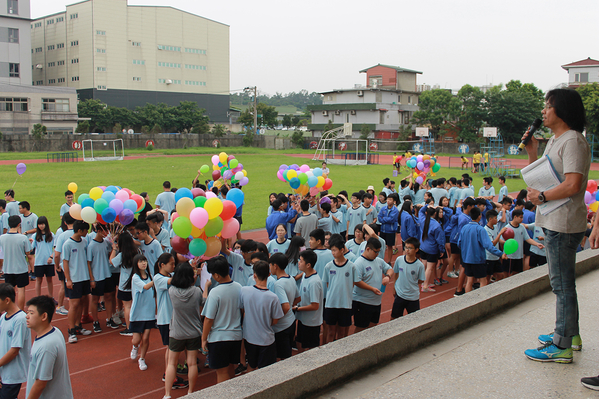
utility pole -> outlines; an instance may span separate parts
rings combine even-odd
[[[257,134],[257,120],[258,116],[257,111],[257,103],[258,105],[257,98],[257,87],[255,86],[253,87],[248,87],[244,88],[244,92],[248,93],[253,91],[254,109],[253,113],[254,119],[254,133]]]

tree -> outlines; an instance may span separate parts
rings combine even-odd
[[[189,131],[202,120],[209,121],[208,117],[204,115],[205,111],[204,109],[200,109],[197,103],[192,101],[181,101],[179,105],[171,110],[175,117],[174,121],[177,132]]]
[[[75,131],[77,133],[81,133],[85,134],[89,133],[90,125],[89,121],[85,120],[84,121],[78,122],[77,127]]]
[[[301,120],[299,116],[295,115],[291,118],[291,126],[292,126],[296,127],[300,125]]]
[[[333,125],[332,120],[329,119],[327,124],[325,126],[323,130],[323,136],[325,132],[329,131],[334,129],[334,123]]]
[[[476,141],[480,129],[488,118],[488,111],[484,93],[477,87],[466,84],[458,91],[457,98],[461,106],[458,115],[457,125],[459,132],[459,137],[466,142],[472,142]],[[444,135],[443,131],[447,132],[447,129],[441,129],[440,135]]]
[[[580,86],[577,90],[581,96],[586,113],[587,123],[586,131],[599,137],[599,84],[595,83]]]
[[[212,134],[216,137],[222,137],[226,134],[226,130],[224,125],[220,124],[217,124],[212,127],[211,134]]]
[[[196,134],[205,134],[210,132],[210,127],[207,121],[203,119],[202,119],[195,124],[191,130],[191,133]]]
[[[33,127],[32,132],[31,132],[33,137],[37,140],[41,140],[46,133],[47,135],[47,129],[45,125],[39,124],[35,124]]]
[[[257,107],[258,115],[258,126],[265,126],[274,129],[277,124],[278,124],[277,120],[278,114],[274,106],[269,106],[263,103],[258,103]],[[253,108],[251,107],[243,111],[238,119],[238,123],[252,128],[254,123]]]
[[[104,132],[107,130],[111,130],[114,125],[114,122],[111,117],[106,105],[99,100],[90,99],[79,102],[77,108],[79,117],[91,118],[89,132]]]
[[[459,100],[448,90],[442,89],[433,89],[435,90],[424,91],[419,97],[418,103],[420,110],[413,113],[413,117],[418,125],[430,125],[430,130],[434,138],[437,137],[444,122],[455,120],[459,112],[460,104]]]
[[[253,144],[255,134],[253,130],[254,129],[248,129],[242,139],[242,142],[245,147],[251,147]]]
[[[282,119],[282,124],[283,126],[288,128],[292,126],[292,120],[290,115],[289,114],[285,114]]]
[[[371,132],[371,129],[365,124],[363,124],[361,128],[361,132],[360,139],[365,140],[367,139]]]
[[[294,131],[291,137],[291,141],[295,144],[297,148],[303,148],[304,144],[304,136],[302,131],[296,130],[298,131]]]

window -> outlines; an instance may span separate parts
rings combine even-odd
[[[46,47],[48,48],[47,49],[48,51],[53,50],[55,49],[55,45],[50,45]]]
[[[38,22],[34,24],[34,27],[37,28],[42,26],[42,23],[40,22]]]
[[[588,82],[588,73],[581,73],[579,74],[575,74],[575,82],[585,83]]]
[[[9,77],[13,77],[17,78],[20,77],[20,64],[16,63],[9,63]]]
[[[71,46],[78,46],[78,40],[74,41],[71,41]]]
[[[77,57],[76,59],[72,59],[71,62],[71,64],[77,64],[79,63],[79,59]]]
[[[28,98],[0,98],[0,111],[6,111],[27,112],[28,110]]]
[[[145,65],[145,60],[133,60],[133,64],[136,65]]]
[[[48,65],[48,67],[54,67],[55,66],[55,62],[49,62]]]
[[[398,104],[401,104],[401,95],[398,95],[398,101],[397,99]]]
[[[133,81],[141,81],[141,77],[133,77]]]
[[[195,65],[185,64],[185,68],[188,69],[202,70],[206,70],[206,66],[199,65]]]
[[[161,67],[162,67],[181,68],[181,64],[175,63],[162,62],[158,62],[158,66]]]
[[[158,79],[159,84],[160,83],[169,84],[181,84],[181,80],[163,79]]]
[[[56,83],[56,79],[49,79],[48,82],[48,84],[54,84]]]
[[[187,53],[191,53],[196,54],[206,55],[206,50],[198,49],[189,48],[185,48],[185,52]]]
[[[97,67],[97,71],[100,72],[106,72],[106,67]]]
[[[75,14],[70,14],[70,18],[71,20],[73,19],[77,19],[78,17],[78,13],[73,13]]]
[[[34,50],[36,51],[34,52],[39,53],[43,51],[43,48],[41,47],[39,47]]]
[[[71,79],[73,82],[78,81],[79,81],[79,76],[73,76]]]
[[[186,86],[187,85],[202,86],[206,86],[206,82],[196,81],[185,81]]]
[[[8,28],[8,42],[11,43],[19,43],[19,30],[17,29],[12,28]]]
[[[57,17],[56,20],[57,24],[59,22],[64,22],[64,17],[60,16],[62,17]]]
[[[64,83],[65,82],[65,78],[58,78],[58,83]]]
[[[38,80],[37,82],[36,80],[36,85],[43,85],[43,80]]]
[[[181,47],[172,46],[164,45],[158,45],[158,48],[159,50],[174,51],[180,52],[181,51]]]
[[[69,99],[42,99],[42,111],[49,112],[70,112]]]
[[[54,24],[54,19],[51,19],[46,21],[47,23],[47,25]]]
[[[107,90],[107,87],[104,85],[98,85],[97,88],[99,90]]]
[[[137,47],[141,46],[141,42],[132,42],[132,46],[137,46]]]
[[[97,53],[102,53],[102,54],[106,53],[106,49],[102,49],[98,48],[96,50]]]
[[[106,31],[101,30],[97,30],[96,33],[98,35],[106,35]]]
[[[382,86],[383,80],[382,81],[382,76],[371,76],[369,79],[369,86],[372,87]]]
[[[407,99],[409,105],[410,103],[411,105],[411,96],[408,96],[408,101]]]
[[[63,60],[61,61],[57,61],[57,66],[60,66],[65,65],[65,61]]]
[[[7,0],[7,13],[10,14],[18,14],[18,0]]]
[[[57,49],[64,48],[64,43],[60,43],[56,45],[56,47]]]

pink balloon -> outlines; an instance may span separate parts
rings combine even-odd
[[[309,189],[311,190],[309,191],[311,196],[314,196],[318,194],[320,190],[321,189],[317,187],[313,187]]]
[[[220,161],[218,155],[213,155],[211,159],[213,164],[216,165],[218,165]]]
[[[179,217],[179,214],[176,212],[174,212],[171,216],[171,225],[173,221]]]
[[[280,169],[277,173],[277,177],[283,182],[285,182],[285,180],[281,173]]]
[[[117,215],[123,210],[124,204],[123,206],[123,201],[120,200],[115,198],[116,199],[111,200],[109,204],[110,208],[111,208],[115,211]]]
[[[208,192],[206,192],[206,198],[208,199],[213,198],[218,196],[211,191]]]
[[[310,167],[308,165],[304,164],[302,166],[301,164],[300,171],[304,173],[310,170]]]
[[[423,160],[423,156],[422,155],[418,155],[417,157],[417,161],[420,162],[424,161]]]
[[[120,200],[120,201],[124,203],[127,199],[128,200],[130,195],[129,194],[125,189],[121,189],[115,194],[115,198]]]
[[[208,213],[205,209],[200,207],[195,207],[190,213],[190,214],[189,218],[192,224],[199,229],[201,229],[205,226],[209,219]]]
[[[192,189],[191,190],[192,194],[194,198],[200,196],[205,196],[205,193],[203,189],[199,188],[194,188]]]
[[[221,236],[226,239],[230,238],[235,237],[237,233],[239,230],[239,222],[234,218],[230,218],[232,219],[225,220],[223,223],[223,227],[221,231]]]

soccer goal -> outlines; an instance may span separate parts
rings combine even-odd
[[[124,160],[124,145],[122,139],[110,140],[93,140],[89,139],[87,140],[82,140],[83,156],[84,161],[103,161]]]

